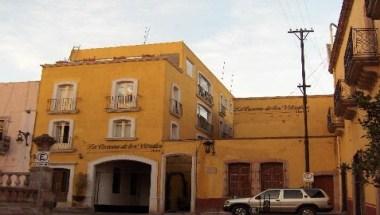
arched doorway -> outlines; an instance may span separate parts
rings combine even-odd
[[[165,191],[165,212],[189,212],[191,208],[191,186],[192,164],[192,157],[185,155],[171,155],[166,157],[166,168]]]
[[[150,177],[151,169],[150,165],[141,162],[126,160],[120,160],[118,161],[111,161],[99,164],[95,168],[96,170],[94,204],[95,211],[110,212],[149,213],[150,185]]]
[[[88,163],[88,184],[86,204],[94,207],[94,209],[103,210],[107,211],[108,206],[117,206],[119,212],[128,212],[130,211],[156,213],[157,211],[157,162],[152,160],[137,156],[129,155],[116,155],[114,156],[104,157]],[[133,196],[134,192],[142,198],[121,198],[115,199],[115,195],[125,196],[129,195]],[[106,193],[110,194],[113,200],[110,205],[110,200],[102,196]],[[139,180],[143,175],[144,179]],[[120,194],[116,193],[120,191]]]

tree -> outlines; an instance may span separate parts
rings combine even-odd
[[[359,91],[354,97],[359,107],[365,111],[366,115],[363,119],[359,119],[359,121],[366,133],[363,137],[368,139],[368,144],[362,149],[358,151],[357,162],[353,162],[352,166],[354,173],[361,173],[363,177],[365,183],[373,184],[377,187],[380,187],[380,92],[373,98]]]

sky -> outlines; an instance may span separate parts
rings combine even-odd
[[[338,22],[342,0],[137,0],[67,0],[63,1],[53,0],[0,0],[0,60],[2,64],[0,75],[0,82],[39,80],[41,75],[41,65],[67,59],[73,46],[79,46],[83,49],[88,48],[142,44],[146,38],[146,43],[154,43],[176,41],[184,41],[204,63],[225,85],[237,97],[286,96],[302,95],[296,85],[302,83],[300,40],[293,34],[288,34],[289,29],[313,28],[314,33],[310,33],[305,41],[305,63],[307,82],[311,87],[307,90],[310,95],[333,94],[333,83],[332,76],[328,71],[326,44],[330,42],[329,24]],[[150,28],[148,35],[145,31]]]

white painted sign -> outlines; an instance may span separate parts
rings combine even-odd
[[[49,156],[49,152],[45,151],[38,151],[36,154],[36,162],[38,166],[48,166]]]
[[[303,175],[303,181],[309,183],[313,183],[314,181],[314,174],[311,172],[305,172]]]

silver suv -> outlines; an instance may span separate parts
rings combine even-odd
[[[324,212],[331,211],[333,208],[329,197],[323,190],[318,188],[306,189],[300,188],[302,189],[269,189],[262,192],[253,197],[232,199],[225,201],[223,210],[231,212],[236,215],[243,215],[265,213],[281,213],[285,212],[292,213],[297,213],[301,215],[314,215],[318,212]]]

